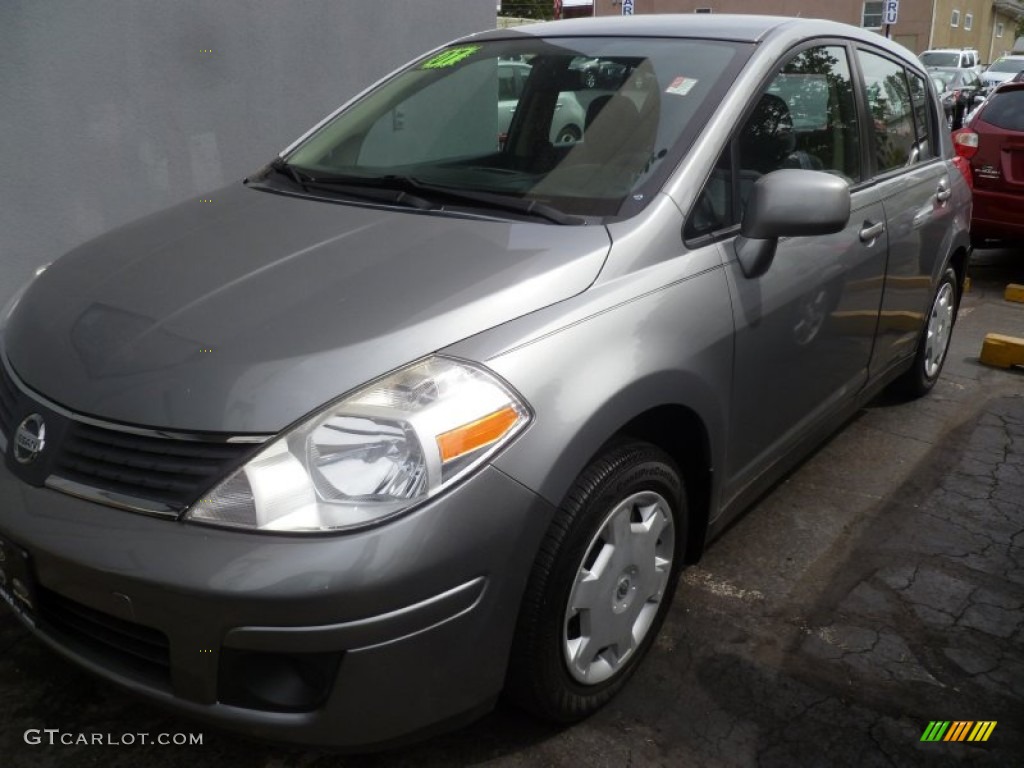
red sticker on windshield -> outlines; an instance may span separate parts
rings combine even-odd
[[[697,79],[679,76],[672,81],[666,89],[666,93],[681,95],[687,95],[699,81]]]

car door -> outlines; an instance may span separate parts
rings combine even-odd
[[[926,88],[924,75],[880,51],[859,46],[855,57],[862,76],[860,95],[874,125],[868,144],[870,172],[886,215],[888,231],[888,252],[884,292],[878,326],[878,334],[870,366],[872,375],[879,374],[913,354],[923,327],[935,280],[948,244],[943,241],[949,227],[951,182],[938,138],[938,115]]]
[[[866,381],[884,274],[887,236],[883,209],[874,186],[865,183],[863,141],[848,48],[839,43],[808,45],[781,61],[776,75],[755,100],[744,123],[702,193],[692,214],[691,235],[738,221],[748,192],[759,176],[784,168],[801,168],[835,174],[851,186],[852,212],[847,228],[835,235],[781,239],[770,268],[759,277],[746,277],[735,258],[733,239],[722,239],[735,323],[734,371],[726,464],[725,502],[734,500],[824,417],[854,396]]]

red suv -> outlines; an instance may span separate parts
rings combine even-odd
[[[974,185],[973,210],[971,226],[971,240],[976,247],[993,241],[1024,242],[1024,82],[1008,82],[997,88],[963,129],[953,132],[954,145],[958,154],[970,162]]]

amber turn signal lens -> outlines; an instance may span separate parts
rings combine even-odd
[[[519,415],[514,408],[509,406],[436,437],[442,463],[464,455],[498,440],[519,421]]]

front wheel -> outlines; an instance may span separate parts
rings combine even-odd
[[[911,397],[921,397],[930,391],[939,377],[949,348],[953,326],[956,318],[959,291],[956,272],[951,268],[947,268],[940,279],[933,300],[918,346],[912,367],[897,382],[897,388]]]
[[[563,723],[581,720],[608,702],[621,688],[651,646],[670,605],[684,551],[687,514],[683,481],[670,456],[648,443],[629,443],[612,449],[590,464],[581,474],[556,515],[538,555],[522,602],[509,669],[507,692],[520,705],[543,718]]]

